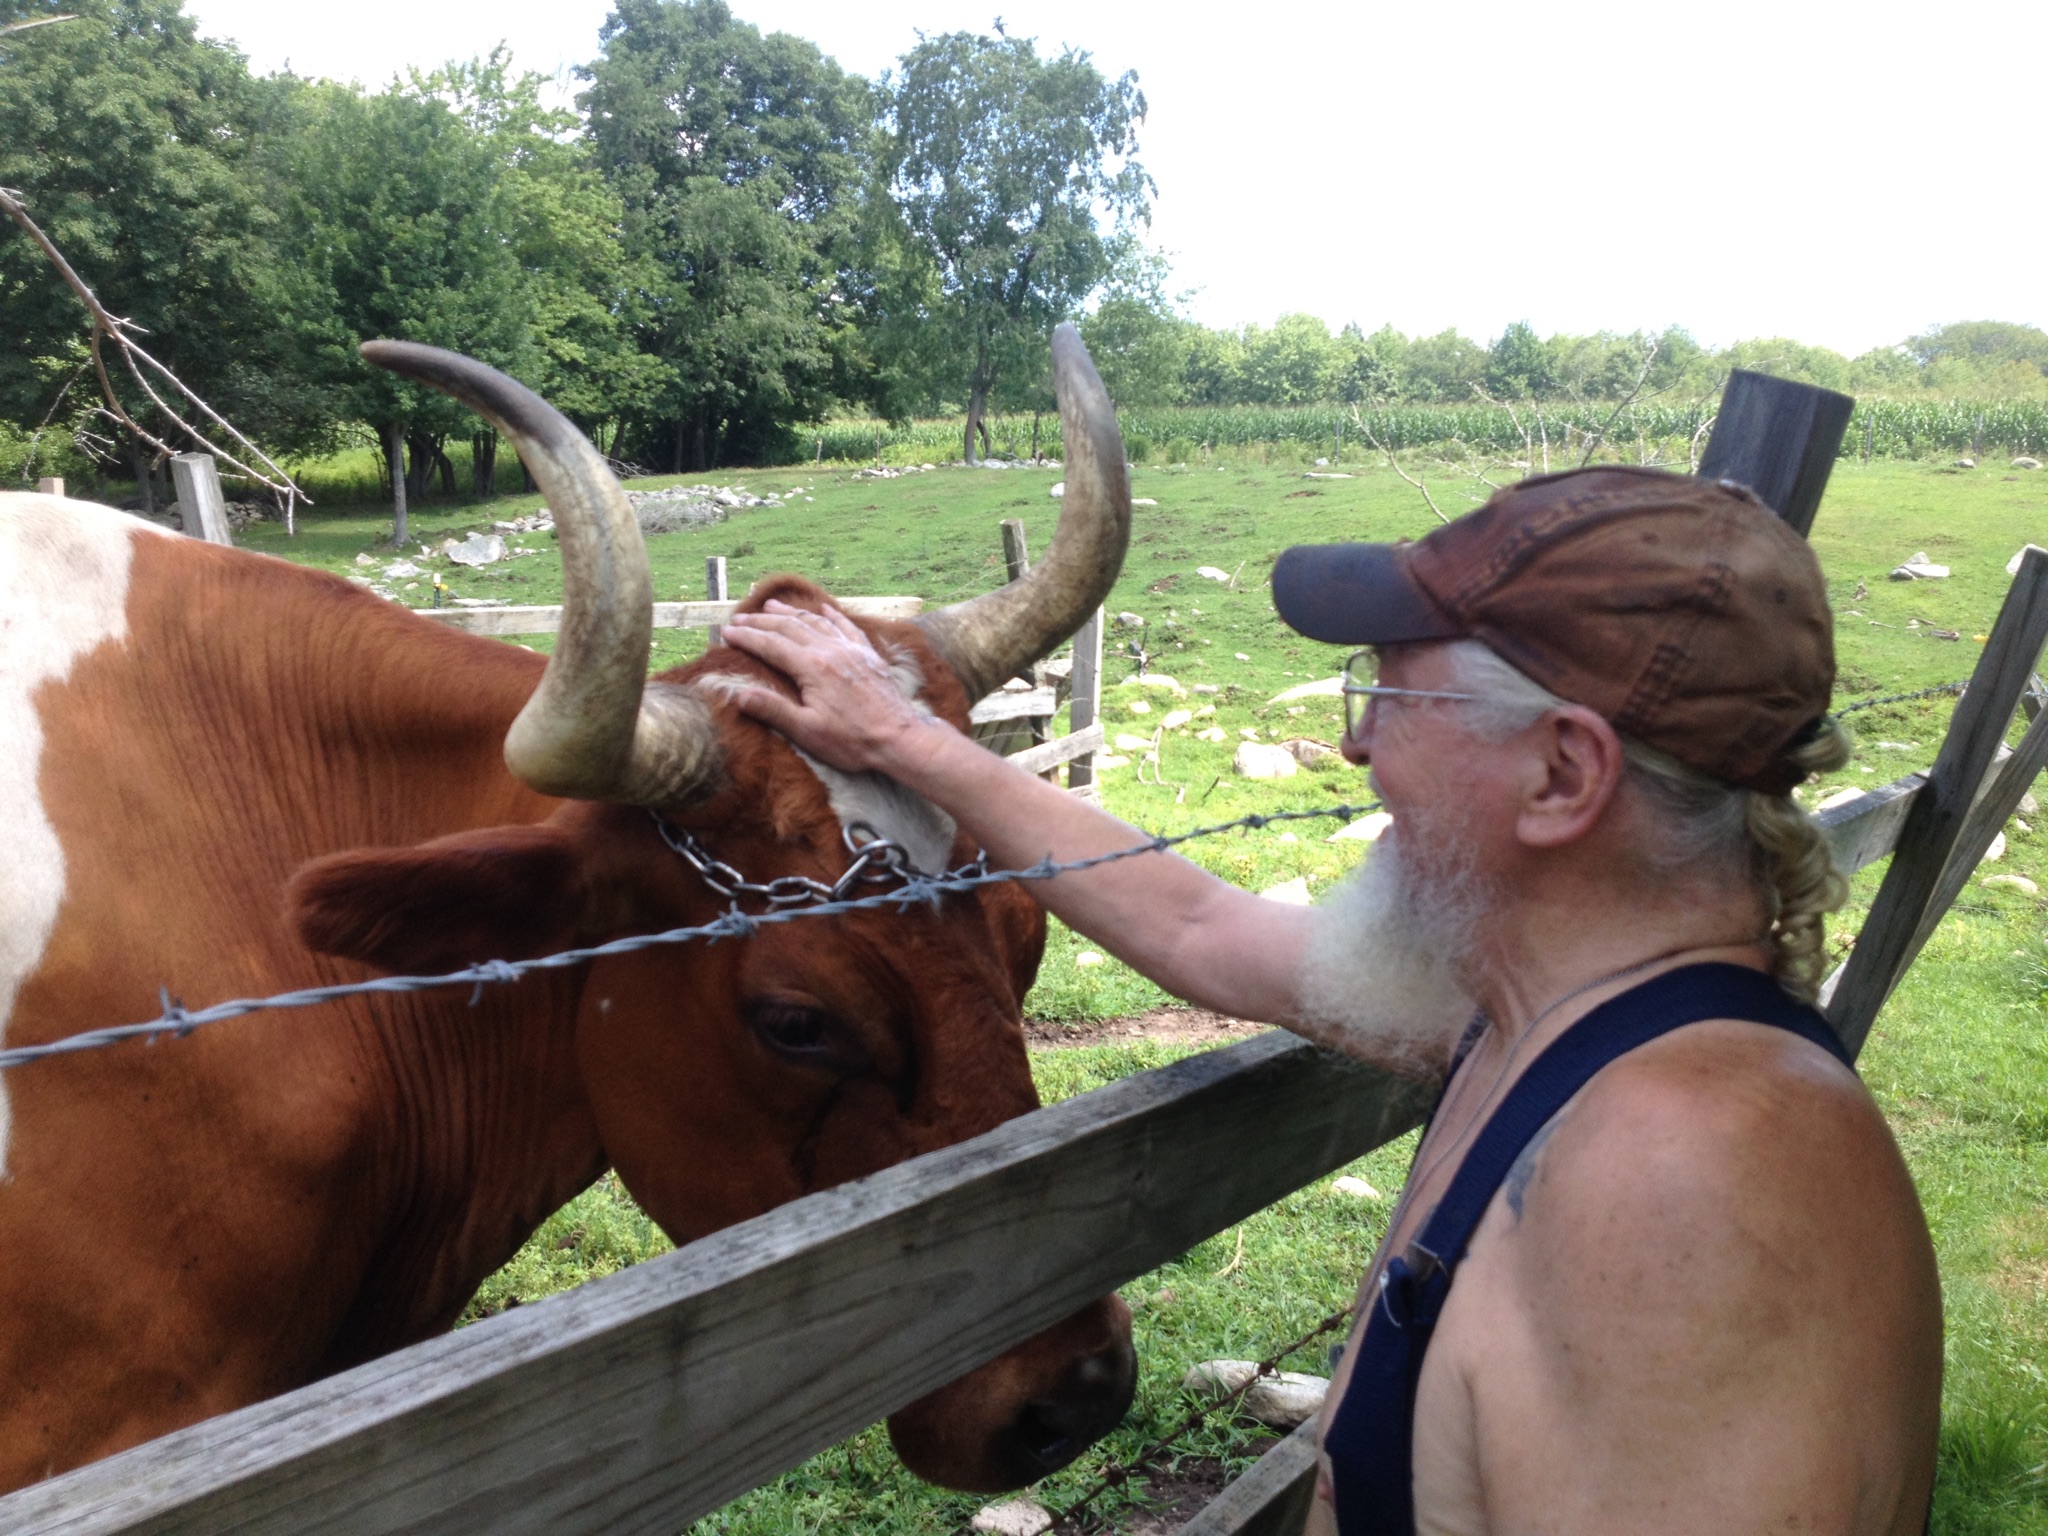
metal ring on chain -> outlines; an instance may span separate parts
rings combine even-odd
[[[690,832],[674,828],[660,814],[649,811],[666,845],[690,866],[713,892],[729,899],[751,897],[767,902],[772,909],[841,901],[858,886],[909,882],[923,874],[910,864],[907,850],[898,842],[883,836],[867,822],[855,821],[843,828],[843,840],[851,857],[848,868],[831,885],[804,875],[780,876],[766,883],[750,882],[737,869],[708,853]],[[971,863],[944,875],[950,880],[986,875],[988,865],[985,850]]]

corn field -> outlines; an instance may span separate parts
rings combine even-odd
[[[1652,402],[1629,406],[1608,426],[1612,404],[1417,405],[1362,409],[1363,424],[1378,443],[1397,450],[1436,449],[1536,461],[1545,453],[1561,468],[1564,456],[1582,452],[1591,435],[1608,428],[1602,456],[1683,463],[1714,406]],[[1118,414],[1133,461],[1190,462],[1251,447],[1290,447],[1305,457],[1348,457],[1376,451],[1346,406],[1129,407]],[[1858,403],[1841,451],[1847,457],[1946,458],[1968,454],[2042,455],[2048,448],[2048,400],[1918,402],[1869,399]],[[894,426],[880,421],[835,421],[809,431],[814,452],[823,459],[844,462],[940,462],[959,458],[964,420],[941,417]],[[1032,452],[1034,418],[1028,415],[992,417],[988,423],[996,457],[1025,458]],[[1048,458],[1061,457],[1060,419],[1048,412],[1036,421],[1038,452]]]

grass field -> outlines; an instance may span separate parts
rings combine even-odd
[[[2048,968],[2048,929],[2041,900],[1973,884],[1879,1021],[1861,1068],[1905,1146],[1936,1234],[1948,1307],[1948,1376],[1936,1531],[2048,1533]],[[1148,647],[1150,669],[1214,686],[1221,745],[1169,732],[1161,758],[1165,786],[1139,785],[1130,767],[1104,773],[1109,807],[1144,827],[1172,831],[1257,810],[1310,807],[1368,793],[1352,769],[1309,771],[1277,784],[1236,780],[1228,761],[1241,732],[1337,739],[1335,700],[1269,704],[1289,684],[1333,675],[1343,653],[1290,635],[1273,616],[1264,583],[1278,551],[1299,541],[1420,535],[1436,522],[1414,491],[1383,469],[1318,482],[1267,464],[1139,469],[1132,555],[1108,606],[1146,621],[1111,633],[1105,720],[1110,732],[1152,733],[1165,703],[1120,683]],[[2048,473],[1842,463],[1813,532],[1837,611],[1841,703],[1966,677],[2008,582],[2002,567],[2022,542],[2048,543]],[[806,495],[781,509],[737,511],[723,525],[649,540],[659,598],[700,597],[704,556],[726,554],[735,592],[769,571],[797,570],[842,593],[916,593],[937,604],[994,587],[1003,579],[996,520],[1021,516],[1037,549],[1055,524],[1054,471],[947,469],[885,482],[801,468],[716,475],[716,482]],[[1178,1376],[1200,1358],[1261,1355],[1346,1299],[1378,1234],[1387,1206],[1332,1193],[1324,1184],[1299,1193],[1243,1225],[1244,1265],[1225,1276],[1237,1236],[1228,1232],[1131,1287],[1143,1371],[1138,1404],[1125,1428],[1040,1492],[1056,1505],[1112,1456],[1127,1456],[1179,1413]],[[952,1532],[977,1503],[919,1486],[898,1469],[879,1430],[871,1430],[701,1523],[703,1532]],[[478,1297],[477,1311],[540,1296],[660,1250],[666,1243],[609,1179],[565,1208]],[[1294,832],[1235,833],[1189,850],[1205,866],[1254,889],[1299,876],[1323,887],[1357,856],[1315,823]],[[1072,936],[1056,931],[1028,1010],[1055,1021],[1128,1013],[1164,1001],[1157,990],[1115,962],[1082,968]],[[1877,784],[1930,761],[1952,705],[1935,698],[1855,714],[1861,748],[1837,782]],[[250,530],[250,546],[346,573],[389,525],[384,513],[315,513],[293,543],[273,524]],[[1164,1046],[1128,1045],[1043,1052],[1034,1059],[1044,1095],[1056,1098],[1169,1059]],[[457,594],[539,603],[559,600],[559,567],[544,536],[539,556],[472,573],[435,560]],[[537,506],[533,497],[417,514],[424,543]],[[2013,825],[2002,870],[2048,882],[2048,829]],[[1955,571],[1945,582],[1888,583],[1888,569],[1920,549]],[[1389,1197],[1399,1189],[1405,1147],[1377,1152],[1356,1171]],[[1229,1428],[1195,1439],[1191,1451],[1242,1461],[1257,1439]],[[657,666],[697,653],[702,632],[657,632]],[[1864,871],[1836,931],[1854,932],[1882,870]],[[1446,512],[1464,509],[1468,494],[1451,481],[1432,487]],[[1203,564],[1236,574],[1228,585],[1195,574]]]

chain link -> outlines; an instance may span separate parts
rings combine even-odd
[[[864,884],[903,883],[918,874],[902,844],[883,836],[863,820],[848,823],[842,835],[851,860],[847,870],[831,885],[806,876],[781,876],[764,883],[749,882],[737,869],[709,854],[689,831],[674,828],[657,812],[649,811],[665,843],[717,894],[732,900],[745,895],[766,901],[771,909],[845,900],[849,892]],[[987,855],[983,850],[972,863],[950,873],[948,878],[960,879],[987,873]]]

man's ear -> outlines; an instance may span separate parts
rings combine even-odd
[[[362,849],[323,858],[299,868],[286,887],[286,920],[310,950],[360,961],[394,973],[434,975],[487,960],[529,958],[573,947],[588,918],[591,894],[586,858],[572,835],[549,824],[492,828],[454,835],[409,848]]]
[[[1611,725],[1593,710],[1573,705],[1550,712],[1534,728],[1536,750],[1541,760],[1531,765],[1529,786],[1517,823],[1517,835],[1526,846],[1557,848],[1585,837],[1602,818],[1619,786],[1627,765],[1621,741]]]

